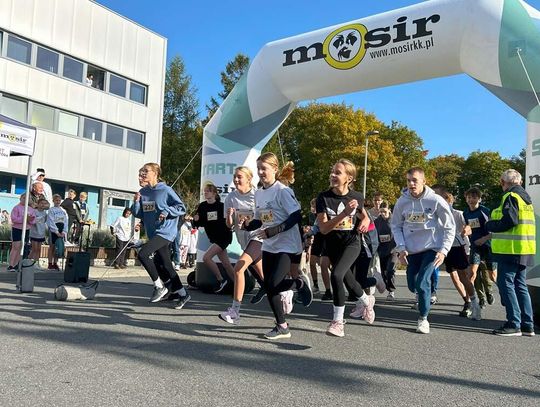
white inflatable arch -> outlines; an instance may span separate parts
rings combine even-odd
[[[430,0],[408,7],[330,27],[266,44],[254,58],[248,71],[240,80],[204,129],[201,186],[208,180],[221,187],[223,194],[227,193],[232,180],[233,169],[239,165],[255,166],[255,159],[273,134],[300,101],[462,73],[469,75],[525,118],[528,122],[526,151],[527,169],[524,179],[526,188],[533,198],[536,210],[540,211],[540,102],[534,89],[540,89],[540,12],[520,0]],[[538,267],[530,276],[540,277]],[[202,239],[200,249],[207,249]]]

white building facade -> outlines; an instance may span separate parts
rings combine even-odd
[[[45,168],[47,180],[52,186],[54,192],[63,195],[71,188],[78,192],[86,191],[89,195],[90,218],[103,226],[111,223],[138,189],[137,172],[145,162],[159,162],[160,158],[167,40],[91,0],[0,0],[0,113],[38,128],[33,168]],[[26,157],[11,157],[8,168],[0,168],[0,208],[4,209],[13,202],[10,208],[19,200],[15,198],[24,188],[27,161]]]

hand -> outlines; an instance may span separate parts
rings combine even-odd
[[[257,229],[254,233],[254,236],[260,239],[267,239],[268,237],[265,229],[259,228],[261,229]]]
[[[491,235],[487,235],[483,237],[478,239],[473,242],[476,246],[481,246],[483,245],[489,240],[490,236]]]
[[[141,228],[141,227],[140,223],[139,223],[135,225],[134,230],[135,232],[139,232]]]
[[[461,233],[462,236],[468,236],[472,234],[472,227],[471,229],[470,225],[465,225]]]
[[[399,252],[398,258],[401,264],[406,266],[407,264],[408,266],[408,261],[407,259],[408,253],[406,250],[402,250],[404,251]]]
[[[358,201],[354,199],[350,201],[349,201],[345,207],[343,211],[346,215],[350,215],[355,211],[358,206]]]
[[[134,195],[134,202],[136,202],[140,200],[141,194],[138,192],[137,191]]]
[[[159,217],[159,221],[162,222],[166,219],[167,215],[163,213],[160,213]]]
[[[442,253],[441,252],[437,252],[437,253],[434,260],[434,267],[436,268],[443,264],[444,261],[446,256]]]
[[[199,219],[199,215],[198,213],[193,216],[193,221],[198,222],[200,218]]]
[[[358,231],[361,233],[366,233],[369,231],[369,227],[371,223],[371,222],[370,218],[366,216],[362,219],[360,224],[358,227]]]
[[[232,208],[228,208],[227,213],[227,215],[231,217],[233,216],[235,212],[235,208],[230,207]]]

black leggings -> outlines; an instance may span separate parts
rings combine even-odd
[[[175,292],[183,287],[179,277],[172,264],[171,259],[169,245],[172,243],[162,237],[156,235],[145,244],[141,248],[138,255],[139,260],[150,276],[153,282],[160,278],[163,280],[170,279],[171,283],[171,292]]]
[[[272,253],[264,251],[262,253],[264,281],[266,291],[270,306],[274,314],[277,324],[282,324],[286,323],[280,297],[280,292],[290,290],[295,284],[295,280],[291,279],[284,279],[290,271],[293,254],[289,253]]]
[[[333,293],[333,302],[334,306],[345,306],[345,293],[344,280],[350,289],[358,298],[362,296],[363,292],[361,285],[356,280],[351,270],[356,261],[359,256],[361,248],[359,244],[357,243],[352,245],[346,246],[341,253],[328,253],[332,265],[331,276],[331,282]]]
[[[394,261],[394,257],[392,253],[388,255],[380,257],[380,261],[381,273],[386,286],[386,289],[391,292],[396,290],[394,277],[395,275],[395,270],[396,264]]]

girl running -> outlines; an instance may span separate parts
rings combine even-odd
[[[368,232],[370,220],[363,206],[364,198],[362,194],[351,189],[356,176],[356,169],[353,163],[345,159],[341,159],[333,166],[330,178],[330,189],[318,195],[316,205],[317,217],[320,230],[325,236],[326,251],[332,265],[331,280],[333,294],[334,312],[333,319],[327,328],[327,334],[340,337],[344,337],[344,326],[345,292],[344,281],[346,281],[354,295],[358,298],[354,312],[362,308],[362,315],[365,321],[371,324],[374,320],[373,306],[376,300],[373,295],[367,295],[355,278],[351,270],[361,252],[361,242],[358,234]]]
[[[203,257],[203,262],[212,272],[217,279],[218,285],[214,292],[219,293],[224,289],[228,282],[228,280],[222,276],[218,266],[213,260],[213,256],[217,256],[221,262],[230,279],[234,280],[235,273],[228,257],[226,249],[232,241],[232,233],[230,229],[226,224],[224,213],[224,204],[221,202],[219,194],[215,185],[209,183],[204,186],[204,193],[205,201],[200,203],[193,218],[193,226],[198,227],[203,227],[211,244]]]
[[[239,228],[245,222],[249,223],[254,216],[255,208],[255,191],[252,185],[253,172],[247,167],[241,166],[235,169],[233,180],[236,190],[228,194],[225,200],[224,205],[227,227],[234,229],[237,239],[243,251],[234,268],[234,289],[232,306],[218,316],[223,320],[232,324],[237,324],[240,319],[240,309],[245,287],[245,270],[251,265],[254,271],[253,275],[257,280],[261,287],[255,303],[260,302],[264,296],[265,291],[264,286],[261,254],[262,240],[256,237],[254,233]]]
[[[299,297],[306,307],[311,303],[313,296],[308,279],[301,274],[297,279],[286,279],[287,274],[291,271],[291,263],[296,254],[302,251],[301,239],[297,224],[301,221],[301,215],[300,206],[292,190],[279,181],[291,182],[294,173],[292,162],[288,163],[280,173],[278,158],[272,153],[264,153],[257,160],[257,168],[262,187],[256,191],[255,198],[256,206],[254,220],[244,223],[246,230],[257,230],[255,236],[263,239],[262,250],[262,257],[265,287],[270,305],[276,320],[276,326],[263,336],[271,340],[291,337],[290,330],[284,316],[280,293],[289,290],[295,285],[297,289]]]
[[[178,294],[178,301],[175,308],[180,310],[191,298],[183,286],[177,273],[172,265],[169,245],[176,238],[178,218],[185,214],[185,205],[173,189],[160,180],[161,168],[157,163],[147,163],[139,171],[139,183],[142,188],[135,195],[131,211],[135,217],[142,219],[149,240],[141,248],[138,254],[139,260],[150,276],[154,284],[154,290],[149,302],[154,303],[160,301],[169,291],[160,277],[156,264],[160,265],[162,269],[170,278],[170,291],[174,294]]]

